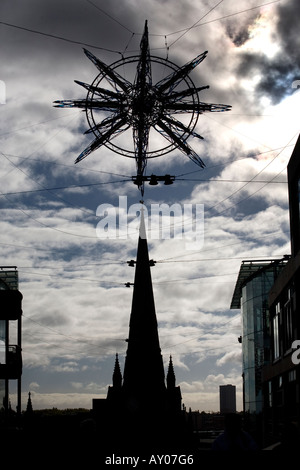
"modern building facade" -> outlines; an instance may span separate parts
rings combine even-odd
[[[291,255],[285,256],[282,260],[256,261],[243,261],[232,299],[231,308],[242,308],[243,331],[242,340],[243,357],[244,412],[251,417],[255,417],[257,426],[261,429],[262,441],[265,446],[284,440],[284,435],[288,431],[290,442],[300,438],[300,316],[299,312],[300,300],[300,135],[287,167],[290,223]]]
[[[22,294],[18,291],[18,272],[16,267],[6,266],[0,268],[0,401],[0,407],[4,412],[5,419],[7,419],[10,406],[9,393],[9,386],[12,381],[16,381],[17,387],[16,393],[17,397],[17,413],[21,414],[21,386],[22,364],[21,341],[22,298]],[[13,323],[15,327],[12,329]]]
[[[220,414],[235,413],[236,411],[236,386],[229,384],[225,385],[220,385],[219,389],[220,407]]]
[[[299,428],[300,416],[300,315],[300,177],[300,137],[299,137],[287,167],[288,181],[291,248],[291,258],[276,280],[269,293],[268,299],[270,314],[270,322],[269,329],[271,338],[269,363],[263,370],[264,408],[264,433],[266,442],[272,442],[280,440],[284,429],[293,427],[300,438]]]
[[[263,367],[270,362],[270,346],[271,342],[270,327],[270,315],[268,305],[268,297],[270,290],[281,271],[287,263],[287,258],[278,260],[273,260],[243,261],[241,265],[240,270],[234,291],[231,304],[231,309],[241,309],[242,319],[242,335],[240,339],[242,343],[242,352],[243,362],[242,366],[243,388],[243,408],[245,419],[247,421],[248,429],[252,429],[258,439],[263,437],[257,434],[261,426],[263,406],[264,401],[263,397],[262,374]]]

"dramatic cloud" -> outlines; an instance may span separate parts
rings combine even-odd
[[[171,353],[185,406],[201,410],[219,410],[219,385],[231,383],[237,386],[238,408],[242,408],[241,347],[237,339],[241,333],[240,311],[230,311],[230,304],[241,261],[248,258],[263,259],[279,258],[290,252],[286,167],[299,133],[300,92],[291,84],[300,77],[298,20],[300,4],[295,0],[271,2],[264,6],[257,0],[234,2],[189,1],[125,0],[121,2],[94,0],[41,2],[37,0],[1,0],[1,80],[6,84],[6,104],[0,104],[1,169],[0,252],[2,266],[17,266],[23,298],[23,409],[31,390],[33,407],[91,407],[93,397],[105,397],[111,381],[116,351],[123,369],[126,352],[132,289],[124,286],[133,282],[135,270],[126,263],[136,257],[138,217],[134,213],[141,196],[132,179],[136,170],[134,159],[125,158],[103,147],[75,166],[73,161],[90,142],[85,114],[77,109],[58,109],[53,107],[53,100],[85,98],[85,90],[73,80],[91,83],[99,72],[82,51],[84,46],[108,64],[139,53],[139,45],[144,24],[148,19],[151,54],[182,65],[208,49],[207,58],[190,73],[195,86],[210,85],[209,89],[201,91],[200,99],[206,102],[230,104],[233,109],[227,113],[206,113],[200,116],[195,130],[205,139],[188,138],[189,143],[207,165],[202,170],[179,151],[148,161],[147,173],[176,175],[174,185],[145,186],[144,200],[149,214],[148,236],[150,256],[156,263],[152,275],[161,346],[166,370]],[[204,205],[204,238],[192,247],[183,236],[160,239],[152,236],[158,225],[151,225],[151,204],[179,204],[182,213],[164,217],[164,224],[173,227],[175,235],[181,232],[184,206]],[[121,231],[122,238],[115,238],[109,228],[102,238],[97,237],[96,228],[101,219],[97,209],[102,203],[114,208],[117,229],[121,218],[128,217],[130,225]],[[184,219],[186,233],[195,233],[195,222]],[[135,64],[131,70],[118,69],[134,78]],[[120,196],[126,196],[126,207],[120,205]],[[15,395],[12,383],[11,400],[15,407]]]
[[[296,33],[300,6],[298,2],[280,2],[276,13],[271,13],[267,10],[262,12],[254,19],[253,24],[233,38],[233,42],[238,46],[243,46],[243,51],[239,58],[238,64],[236,70],[239,78],[256,77],[255,95],[259,103],[261,99],[266,97],[270,99],[271,103],[275,105],[282,101],[285,97],[293,93],[292,82],[300,77],[299,58],[300,42],[299,35]],[[260,39],[266,46],[260,50],[255,50],[253,46]],[[270,28],[270,19],[273,20]]]

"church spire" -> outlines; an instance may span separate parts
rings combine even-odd
[[[169,365],[167,375],[167,380],[166,378],[167,384],[167,388],[168,390],[176,387],[176,379],[173,364],[172,360],[172,356],[170,354]]]
[[[141,211],[141,219],[137,254],[132,303],[129,328],[128,348],[125,362],[123,387],[129,395],[134,394],[137,402],[144,399],[149,402],[149,395],[151,395],[153,400],[165,391],[164,372],[162,357],[159,342],[156,313],[153,292],[149,258],[144,217],[144,211],[142,206]]]
[[[122,376],[119,361],[118,357],[118,353],[116,354],[115,365],[113,375],[113,387],[117,389],[120,389],[122,385]]]
[[[32,402],[31,397],[31,392],[29,391],[28,395],[28,399],[27,403],[26,412],[28,414],[32,414],[33,412]]]

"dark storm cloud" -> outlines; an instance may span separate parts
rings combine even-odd
[[[130,4],[123,8],[120,2],[112,0],[108,3],[101,0],[90,2],[86,0],[67,1],[63,2],[57,0],[49,1],[30,0],[18,3],[18,8],[12,9],[10,0],[3,0],[0,8],[1,16],[1,21],[44,33],[65,38],[79,42],[118,52],[122,52],[134,32],[139,32],[143,29],[143,24],[135,24],[136,17],[131,10]],[[18,42],[21,48],[23,43],[34,48],[34,53],[41,52],[48,55],[50,51],[58,52],[68,44],[70,54],[74,55],[80,45],[71,48],[71,43],[64,42],[57,39],[10,27],[1,24],[2,37],[7,39],[9,37],[12,42]]]
[[[242,78],[250,78],[254,75],[260,76],[255,89],[254,99],[264,96],[268,97],[274,105],[278,104],[283,99],[294,92],[292,85],[293,81],[300,77],[300,37],[298,31],[299,27],[298,23],[300,14],[300,3],[296,0],[292,0],[278,7],[278,19],[274,34],[274,41],[279,44],[279,50],[273,57],[269,57],[262,52],[245,53],[240,56],[241,58],[236,70],[237,75]],[[242,37],[246,37],[246,31]],[[236,40],[235,44],[240,45]]]
[[[277,30],[279,38],[282,43],[284,47],[284,50],[293,61],[299,66],[300,60],[300,42],[299,29],[300,7],[300,2],[296,0],[292,0],[282,5],[279,4],[278,11],[279,18],[277,26]]]
[[[250,35],[249,26],[252,25],[257,17],[257,12],[253,12],[246,16],[239,17],[235,18],[231,18],[226,25],[226,32],[229,37],[235,45],[235,46],[240,47],[249,39]]]
[[[298,64],[293,61],[292,58],[287,55],[280,53],[271,59],[262,54],[249,53],[245,53],[237,70],[239,76],[245,78],[250,77],[259,73],[260,77],[255,89],[255,97],[260,98],[264,96],[268,97],[275,106],[277,104],[283,99],[294,91],[292,87],[292,83],[299,74],[300,70]]]
[[[233,29],[231,25],[228,25],[227,29],[227,33],[228,35],[231,39],[234,44],[238,47],[244,44],[249,38],[249,33],[248,28],[244,29],[244,28],[237,31]]]

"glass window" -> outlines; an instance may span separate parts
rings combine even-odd
[[[293,328],[292,309],[291,300],[289,299],[286,303],[283,310],[284,319],[283,322],[284,328],[284,332],[285,350],[287,350],[291,349],[291,347],[293,340]]]
[[[288,376],[289,382],[295,381],[296,379],[296,370],[294,369],[290,371],[289,372]]]
[[[278,305],[280,310],[280,304],[277,304],[276,307],[276,313],[274,317],[273,318],[273,347],[274,359],[275,359],[279,358],[280,354],[279,339],[279,316]]]

